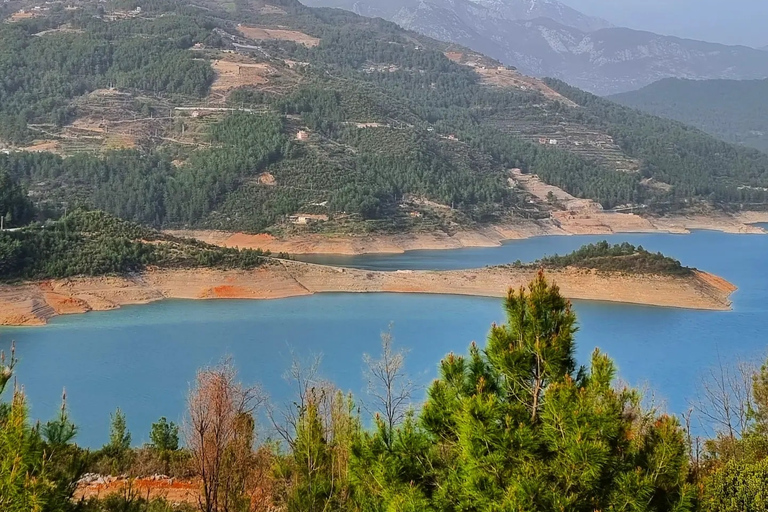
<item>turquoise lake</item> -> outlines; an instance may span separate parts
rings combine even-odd
[[[18,381],[30,398],[32,417],[45,420],[55,414],[65,387],[72,416],[82,429],[77,441],[83,446],[99,446],[107,440],[109,415],[118,406],[126,412],[135,443],[147,441],[150,424],[162,415],[178,422],[184,417],[185,396],[197,369],[231,355],[245,383],[260,383],[276,403],[288,400],[291,392],[281,375],[289,368],[292,352],[305,359],[316,353],[323,355],[322,376],[364,398],[363,353],[377,354],[380,334],[391,322],[397,346],[408,348],[408,368],[415,381],[426,386],[436,375],[438,361],[450,351],[464,353],[472,340],[483,343],[491,322],[504,322],[500,300],[468,297],[382,294],[332,294],[268,301],[169,301],[105,312],[56,318],[49,326],[38,328],[0,328],[0,348],[7,349],[15,339],[19,358]],[[613,243],[625,241],[670,255],[689,265],[720,275],[737,285],[732,312],[707,312],[580,301],[575,303],[580,329],[577,338],[579,363],[587,362],[592,349],[599,347],[615,359],[622,379],[634,385],[647,386],[671,413],[685,412],[703,373],[720,359],[763,358],[768,348],[768,236],[699,231],[689,235],[638,235],[543,237],[511,242],[497,248],[410,252],[403,255],[311,258],[316,261],[374,269],[455,269],[531,260],[553,253],[567,253],[586,243],[607,239]]]

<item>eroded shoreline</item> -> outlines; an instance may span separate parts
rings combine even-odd
[[[45,325],[54,316],[109,310],[125,305],[144,304],[165,299],[275,299],[336,292],[357,293],[388,292],[503,297],[509,288],[525,286],[538,270],[531,268],[492,267],[479,269],[442,271],[373,271],[318,265],[294,261],[276,260],[252,271],[199,269],[183,270],[150,270],[127,277],[83,277],[8,285],[0,285],[0,325],[11,326]],[[570,299],[594,300],[704,310],[729,310],[731,305],[729,297],[736,287],[720,277],[699,271],[685,277],[620,273],[568,268],[547,271],[548,277],[559,285],[563,294]]]
[[[473,229],[459,229],[450,234],[441,231],[388,235],[329,235],[310,233],[280,238],[265,234],[252,235],[243,233],[206,230],[171,230],[166,232],[173,235],[194,238],[212,244],[230,248],[270,250],[273,254],[282,252],[294,255],[332,255],[399,254],[413,250],[445,250],[476,247],[499,247],[505,241],[526,239],[539,236],[602,235],[648,233],[671,234],[687,234],[694,230],[711,230],[735,234],[765,234],[766,230],[752,224],[768,222],[768,212],[743,212],[739,214],[697,215],[651,218],[632,214],[595,211],[577,213],[559,212],[551,219],[540,221],[519,221],[480,227]]]

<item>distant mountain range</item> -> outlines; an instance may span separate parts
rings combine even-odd
[[[385,2],[370,0],[303,0],[304,5],[319,7],[334,7],[350,10],[364,16],[406,21],[412,13],[423,7],[429,8],[430,4],[445,9],[458,11],[467,10],[475,10],[477,15],[509,20],[530,20],[543,17],[555,20],[562,24],[588,32],[612,26],[608,21],[586,15],[555,0],[389,0]]]
[[[768,152],[768,80],[748,80],[744,81],[718,80],[697,81],[674,79],[665,79],[636,91],[616,95],[608,98],[618,103],[645,111],[652,114],[677,120],[699,128],[724,140],[749,146]]]
[[[634,90],[667,77],[698,79],[755,79],[768,77],[768,52],[742,46],[731,46],[684,39],[624,28],[613,28],[607,21],[585,15],[554,0],[391,0],[385,4],[376,0],[303,0],[306,5],[344,8],[366,16],[382,17],[434,38],[463,45],[495,58],[528,74],[555,77],[597,94],[605,95]]]

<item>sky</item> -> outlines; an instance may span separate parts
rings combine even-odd
[[[768,45],[768,0],[560,0],[564,3],[587,14],[598,16],[608,20],[615,25],[650,31],[663,34],[728,44],[740,44],[749,46],[760,47]]]

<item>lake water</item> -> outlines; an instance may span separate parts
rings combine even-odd
[[[126,412],[135,442],[147,441],[149,425],[162,415],[179,422],[183,416],[185,396],[197,368],[231,355],[245,383],[260,383],[276,402],[287,400],[290,392],[282,376],[290,364],[292,352],[305,359],[312,354],[323,354],[322,375],[363,398],[363,353],[377,354],[380,334],[391,322],[397,345],[409,348],[408,368],[415,381],[426,385],[435,377],[438,361],[449,351],[464,353],[470,341],[483,342],[491,323],[504,321],[500,300],[466,297],[384,294],[330,294],[270,301],[170,301],[112,311],[56,318],[48,327],[0,329],[0,348],[15,340],[19,357],[18,378],[30,398],[33,418],[47,419],[57,411],[62,387],[66,387],[72,415],[81,428],[79,444],[98,447],[107,440],[109,415],[118,405]],[[687,235],[638,235],[547,237],[511,242],[499,248],[409,252],[403,255],[313,258],[318,261],[375,269],[435,269],[468,268],[516,261],[530,261],[552,253],[566,253],[586,243],[607,239],[613,243],[627,241],[680,259],[685,264],[715,273],[738,285],[732,312],[708,312],[579,301],[575,305],[580,327],[577,337],[578,362],[585,362],[596,345],[611,355],[619,366],[621,378],[635,385],[647,385],[672,413],[685,412],[702,373],[720,359],[762,358],[768,347],[768,235],[736,235],[702,231]]]

